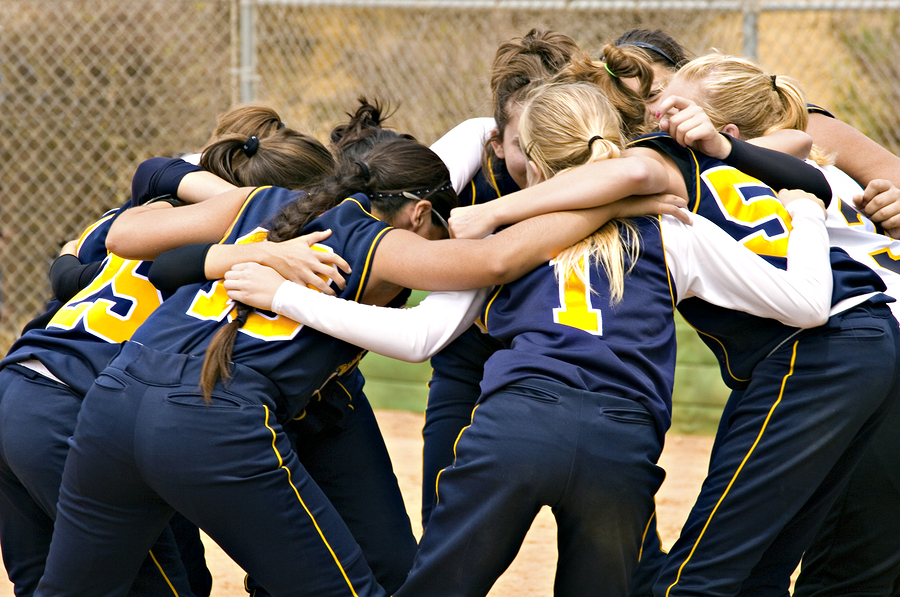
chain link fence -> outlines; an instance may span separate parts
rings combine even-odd
[[[647,0],[546,1],[302,0],[4,0],[0,5],[0,239],[2,310],[0,349],[5,350],[23,324],[39,312],[48,295],[47,268],[62,242],[73,237],[106,210],[126,200],[134,167],[147,157],[196,150],[206,141],[218,114],[237,101],[260,100],[272,103],[290,125],[323,139],[362,95],[387,102],[397,110],[389,122],[428,144],[463,119],[489,114],[488,71],[498,42],[536,26],[563,31],[594,52],[630,27],[664,28],[697,55],[713,49],[754,56],[773,74],[793,75],[803,83],[811,101],[828,108],[897,153],[900,115],[895,107],[900,83],[900,2],[651,1]]]

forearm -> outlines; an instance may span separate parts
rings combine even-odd
[[[728,137],[732,144],[732,151],[723,161],[743,172],[757,178],[777,191],[783,189],[801,189],[815,195],[828,205],[832,197],[832,191],[823,173],[803,161],[781,152],[759,147],[738,139]]]
[[[381,241],[375,255],[373,271],[375,277],[400,286],[422,290],[461,290],[486,287],[510,282],[553,258],[564,249],[592,233],[609,220],[619,215],[615,204],[590,209],[545,214],[521,222],[485,239],[477,240],[454,239],[430,242],[404,230],[393,230]]]
[[[187,203],[197,203],[238,188],[234,185],[220,178],[216,175],[205,171],[197,171],[184,176],[179,183],[177,189],[177,197]]]
[[[495,228],[515,223],[532,217],[557,211],[587,209],[608,204],[631,195],[643,195],[666,192],[668,183],[668,175],[659,163],[642,156],[632,156],[589,163],[558,175],[539,184],[499,198],[490,203]]]
[[[391,309],[358,303],[324,295],[318,292],[291,282],[285,282],[279,288],[272,302],[273,311],[334,337],[388,357],[413,362],[422,362],[434,355],[471,325],[476,318],[489,289],[429,294],[418,306],[408,309]]]
[[[87,286],[100,270],[102,262],[93,262],[85,265],[80,262],[77,257],[71,254],[63,254],[54,261],[50,269],[50,275],[51,289],[55,298],[64,304],[82,289]]]
[[[161,253],[187,244],[216,242],[220,240],[238,213],[252,188],[234,190],[198,204],[175,208],[165,203],[155,203],[128,209],[119,215],[111,227],[106,239],[107,250],[126,259],[152,260]]]
[[[812,137],[816,145],[835,156],[835,166],[849,175],[862,187],[866,187],[874,179],[887,179],[900,188],[900,159],[895,155],[853,127],[839,120],[820,114],[810,114],[807,131]]]
[[[764,136],[748,140],[750,144],[769,149],[790,155],[798,159],[804,160],[808,157],[813,145],[812,137],[803,131],[792,129],[782,129],[768,134]]]
[[[264,265],[273,266],[268,258],[270,254],[266,242],[258,243],[236,244],[218,244],[211,246],[205,257],[204,268],[206,279],[218,279],[224,277],[225,273],[239,263],[254,262]],[[284,275],[288,272],[278,272]]]

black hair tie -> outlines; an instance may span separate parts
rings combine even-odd
[[[240,309],[239,307],[237,315],[235,319],[239,328],[242,328],[245,324],[251,312],[251,308],[245,307]]]
[[[249,158],[256,154],[258,150],[259,146],[259,141],[258,137],[254,135],[249,137],[242,147],[243,153]]]
[[[619,44],[619,47],[632,46],[655,52],[666,60],[673,68],[678,68],[678,63],[667,53],[657,46],[646,42],[634,41],[630,41]]]
[[[365,182],[368,183],[370,182],[370,171],[368,167],[364,162],[360,161],[353,162],[360,167],[361,174]]]
[[[591,137],[589,141],[588,142],[588,147],[590,151],[592,148],[593,143],[598,140],[603,140],[603,137],[599,135],[594,135],[596,136]]]
[[[778,90],[776,83],[776,79],[777,75],[771,75],[771,81],[772,89],[776,91]]]

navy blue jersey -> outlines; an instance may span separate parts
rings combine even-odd
[[[503,161],[493,160],[489,158],[490,170],[486,171],[483,167],[478,171],[471,181],[459,194],[459,206],[482,204],[507,194],[520,190],[517,184],[510,175]]]
[[[64,305],[57,304],[39,319],[42,325],[31,326],[13,345],[7,355],[0,363],[0,367],[13,363],[37,359],[55,376],[81,394],[85,393],[99,373],[103,370],[118,351],[120,342],[129,339],[133,332],[162,301],[164,297],[147,279],[146,271],[151,263],[127,260],[108,254],[105,247],[106,234],[119,210],[111,210],[83,233],[78,242],[77,255],[83,263],[104,260],[99,272],[92,282]]]
[[[792,221],[771,187],[718,160],[679,146],[668,134],[656,133],[636,139],[632,144],[650,147],[670,157],[681,170],[688,192],[688,209],[707,218],[755,253],[783,270],[786,266],[787,245]],[[749,380],[753,367],[773,349],[798,330],[778,322],[714,306],[697,298],[691,298],[679,303],[679,310],[687,322],[694,327],[719,360],[723,380],[731,389],[742,389]],[[887,287],[875,272],[851,258],[840,248],[832,247],[830,255],[834,281],[832,305],[853,297],[882,292]],[[885,295],[879,295],[871,300],[878,303],[891,300]]]
[[[278,388],[281,395],[275,398],[279,406],[279,416],[282,420],[299,416],[311,396],[333,376],[350,373],[365,353],[362,349],[313,330],[283,316],[260,310],[252,312],[238,334],[234,345],[233,361],[251,368],[270,379]],[[221,279],[182,287],[146,320],[134,335],[133,340],[160,351],[202,356],[215,333],[233,317],[234,303],[227,296]],[[347,199],[306,226],[303,233],[332,229],[332,235],[317,247],[321,250],[337,252],[350,264],[353,272],[347,279],[346,288],[337,294],[344,299],[357,300],[364,294],[374,254],[379,242],[391,227],[371,215],[369,198],[359,193]],[[262,241],[266,235],[265,224],[287,204],[302,197],[302,193],[273,187],[263,187],[251,193],[223,242],[241,243]],[[394,304],[405,304],[405,292]]]
[[[483,318],[489,334],[502,342],[505,348],[494,353],[486,364],[482,389],[484,398],[505,386],[521,382],[523,378],[540,378],[584,390],[631,399],[644,405],[654,417],[660,438],[669,427],[676,352],[674,313],[674,290],[671,285],[658,219],[639,218],[634,220],[641,234],[641,253],[632,270],[625,278],[623,299],[618,303],[610,306],[608,277],[602,265],[594,262],[584,269],[588,285],[572,272],[563,285],[554,272],[553,262],[539,267],[516,281],[499,288],[485,306]]]

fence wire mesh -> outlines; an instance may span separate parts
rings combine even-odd
[[[712,48],[741,55],[751,40],[761,63],[774,74],[792,75],[803,83],[811,102],[821,104],[897,153],[900,147],[896,101],[900,84],[900,14],[892,2],[611,2],[432,2],[251,0],[4,0],[0,5],[0,203],[2,295],[1,347],[4,351],[24,323],[39,312],[48,296],[47,268],[63,241],[77,236],[87,224],[128,197],[133,169],[146,157],[200,149],[212,129],[216,115],[238,101],[253,99],[270,102],[292,126],[325,139],[331,127],[342,120],[359,95],[388,102],[397,110],[389,123],[428,144],[466,117],[489,115],[488,70],[498,42],[537,26],[563,31],[594,52],[626,30],[634,27],[663,28],[698,55]],[[756,11],[749,22],[747,6]]]

